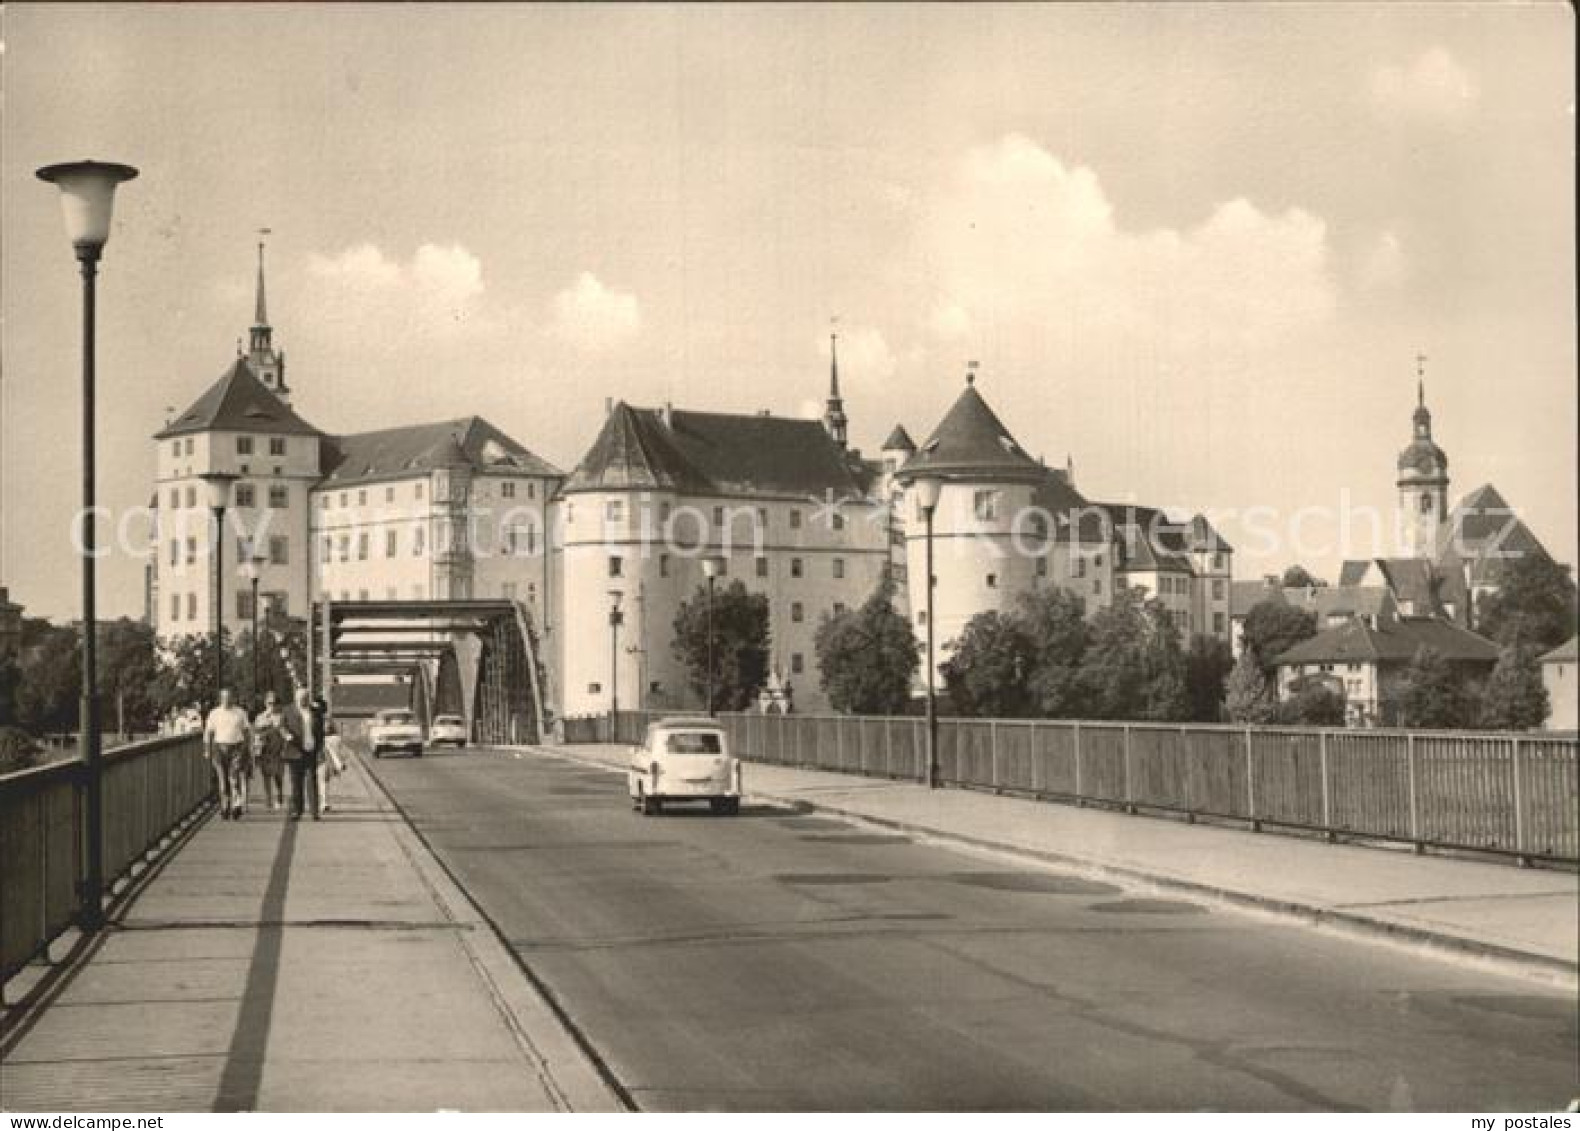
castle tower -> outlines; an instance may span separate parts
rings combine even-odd
[[[839,378],[837,364],[837,334],[830,334],[831,351],[831,374],[830,389],[824,417],[824,425],[832,439],[842,449],[847,447],[848,418],[845,413],[839,387]]]
[[[249,330],[249,348],[246,356],[249,366],[262,382],[283,401],[289,403],[290,392],[285,379],[285,359],[283,351],[275,350],[272,343],[272,329],[267,316],[264,257],[265,246],[261,239],[258,244],[258,264],[254,323]]]
[[[1397,461],[1399,502],[1399,526],[1405,556],[1435,558],[1440,529],[1448,515],[1447,499],[1449,482],[1447,456],[1432,438],[1431,415],[1424,401],[1424,378],[1419,367],[1418,360],[1418,403],[1413,415],[1413,435],[1410,443],[1401,453]]]

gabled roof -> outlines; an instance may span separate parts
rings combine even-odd
[[[1065,471],[1045,468],[1043,477],[1032,490],[1032,506],[1053,514],[1059,526],[1058,534],[1061,539],[1067,537],[1068,523],[1073,520],[1077,525],[1076,540],[1081,543],[1108,543],[1115,535],[1102,505],[1090,503],[1069,481]]]
[[[1542,663],[1575,662],[1580,659],[1580,636],[1572,636],[1564,643],[1540,657]]]
[[[1440,561],[1446,566],[1457,559],[1468,563],[1471,583],[1476,584],[1494,584],[1499,572],[1511,557],[1522,557],[1526,555],[1549,556],[1545,548],[1493,485],[1486,484],[1466,495],[1452,510],[1439,532],[1438,544],[1444,548]]]
[[[865,469],[834,442],[820,421],[780,417],[634,408],[621,402],[613,408],[590,449],[560,489],[564,494],[606,490],[672,490],[687,494],[792,498],[855,498],[864,496]]]
[[[917,447],[903,425],[897,424],[883,444],[881,451],[902,450],[908,452],[914,452]]]
[[[1410,602],[1415,615],[1439,609],[1444,601],[1457,595],[1457,589],[1450,578],[1438,572],[1431,561],[1423,558],[1394,557],[1344,561],[1341,567],[1338,587],[1343,588],[1364,585],[1374,572],[1400,604]]]
[[[1269,600],[1287,604],[1284,594],[1284,589],[1276,584],[1269,584],[1266,580],[1248,581],[1231,581],[1229,589],[1230,603],[1230,616],[1237,617],[1247,614],[1251,608],[1264,601]]]
[[[928,438],[898,472],[903,480],[924,474],[973,479],[1040,480],[1047,470],[1019,445],[968,379],[968,385]]]
[[[325,444],[323,485],[341,485],[407,477],[445,466],[468,466],[476,473],[494,472],[556,478],[562,473],[481,417],[468,417],[331,438]]]
[[[1200,515],[1185,521],[1173,520],[1162,509],[1130,503],[1099,503],[1095,506],[1107,512],[1114,534],[1124,547],[1125,557],[1122,568],[1132,571],[1161,571],[1195,575],[1196,569],[1189,555],[1196,550],[1228,549],[1227,545]]]
[[[1365,621],[1356,619],[1319,633],[1280,654],[1273,662],[1278,666],[1319,663],[1362,662],[1401,664],[1410,662],[1421,649],[1430,648],[1452,663],[1475,663],[1490,667],[1497,659],[1499,648],[1491,641],[1441,618],[1412,616],[1380,622],[1376,627]]]
[[[1301,588],[1285,588],[1281,591],[1287,603],[1299,609],[1315,614],[1319,625],[1328,618],[1342,616],[1360,616],[1377,617],[1387,614],[1393,607],[1394,601],[1387,587],[1379,585],[1338,585]]]
[[[215,430],[278,434],[320,435],[319,430],[301,418],[257,377],[244,358],[239,358],[183,413],[170,422],[155,438],[160,439],[191,433]]]

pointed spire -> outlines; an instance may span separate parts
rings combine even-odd
[[[829,397],[831,402],[840,400],[839,380],[837,358],[837,332],[830,332],[831,363],[831,380]]]
[[[848,419],[844,410],[839,388],[837,361],[837,332],[831,331],[830,336],[831,359],[830,388],[824,418],[825,428],[831,437],[842,449],[846,447]]]
[[[258,266],[256,291],[255,326],[268,326],[268,320],[266,306],[265,271],[265,243],[261,238],[258,243]],[[270,229],[265,228],[259,230],[259,236],[265,236],[270,234]]]

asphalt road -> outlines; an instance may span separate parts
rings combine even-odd
[[[444,861],[574,1022],[636,1104],[646,1110],[1366,1110],[1495,1111],[1561,1109],[1578,1093],[1576,999],[1563,991],[1275,921],[1134,892],[1077,875],[959,852],[788,809],[749,805],[738,818],[679,811],[648,819],[630,812],[619,775],[544,755],[471,750],[368,763]]]

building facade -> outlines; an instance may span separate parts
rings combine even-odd
[[[1573,731],[1580,728],[1580,637],[1571,637],[1567,642],[1542,656],[1541,661],[1544,685],[1549,698],[1549,715],[1544,725],[1548,730]]]

